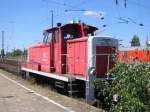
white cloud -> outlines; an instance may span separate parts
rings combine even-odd
[[[104,17],[104,16],[106,13],[102,11],[92,11],[88,10],[90,11],[86,11],[85,10],[84,15],[89,16],[93,16]]]

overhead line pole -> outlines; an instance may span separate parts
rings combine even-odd
[[[4,31],[2,31],[2,47],[1,54],[3,60],[4,57]]]
[[[54,22],[53,17],[54,19],[53,14],[53,10],[51,10],[51,26],[53,29],[53,20]]]

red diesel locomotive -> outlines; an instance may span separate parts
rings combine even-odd
[[[91,26],[84,23],[69,23],[62,26],[59,22],[56,27],[51,28],[44,31],[44,38],[42,43],[39,43],[30,47],[29,46],[27,60],[21,64],[21,69],[27,76],[31,73],[33,74],[47,77],[53,80],[55,86],[59,88],[65,88],[62,86],[64,83],[69,85],[68,86],[71,88],[67,91],[72,94],[76,92],[82,92],[85,90],[87,94],[86,94],[89,100],[93,100],[94,98],[93,80],[96,78],[102,78],[106,77],[107,71],[113,67],[114,63],[112,57],[112,56],[115,52],[116,49],[118,49],[118,40],[110,37],[103,36],[99,36],[95,35],[96,27]],[[72,87],[76,85],[78,85],[78,86],[75,90],[74,87]],[[81,86],[83,86],[82,90]]]

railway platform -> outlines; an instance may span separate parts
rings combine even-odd
[[[29,89],[13,80],[9,78],[3,74],[0,74],[0,112],[74,112],[68,108],[61,105],[57,103],[52,100],[46,99],[47,98]]]
[[[22,79],[15,79],[15,76],[11,75],[12,76],[9,76],[10,74],[1,70],[0,71],[0,112],[99,112],[102,110],[93,108],[87,109],[85,108],[81,102],[81,104],[76,102],[76,101],[71,100],[67,100],[70,98],[63,98],[58,96],[56,97],[53,96],[50,98],[37,92],[38,91],[34,91],[34,89],[30,89],[28,86],[23,84],[21,80]],[[88,105],[87,108],[89,108]]]

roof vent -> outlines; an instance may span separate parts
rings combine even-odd
[[[61,23],[57,23],[57,27],[60,27],[61,25]]]

